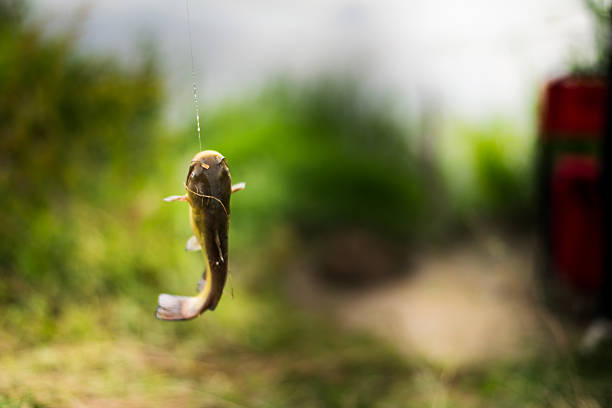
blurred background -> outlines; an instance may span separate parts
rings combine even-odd
[[[607,104],[609,2],[601,0],[484,1],[313,1],[301,4],[272,1],[151,1],[0,0],[0,407],[385,407],[606,407],[612,405],[611,300],[606,213],[608,171]],[[193,294],[204,265],[201,254],[183,251],[191,232],[186,205],[163,203],[162,197],[181,193],[190,158],[199,150],[193,95],[194,82],[198,92],[202,146],[225,154],[235,182],[246,181],[247,189],[233,196],[230,236],[231,279],[218,309],[189,322],[162,322],[153,318],[159,293]]]

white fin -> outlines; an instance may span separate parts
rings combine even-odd
[[[202,249],[200,244],[196,237],[193,236],[188,239],[185,249],[187,251],[198,251]]]
[[[234,193],[245,189],[246,185],[245,181],[240,183],[238,183],[232,186],[232,188],[231,192]]]
[[[156,311],[156,317],[161,320],[187,320],[197,317],[201,313],[204,301],[204,299],[200,297],[194,297],[176,296],[165,294],[160,294],[158,300],[158,307]]]
[[[188,195],[174,195],[164,198],[163,200],[167,202],[182,201],[188,202],[186,201],[188,201],[187,196]]]

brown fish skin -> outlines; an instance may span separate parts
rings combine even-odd
[[[219,153],[208,149],[195,155],[190,165],[185,185],[187,192],[185,197],[178,196],[170,197],[167,201],[188,201],[190,205],[190,216],[192,229],[206,259],[206,268],[203,278],[203,285],[197,296],[191,297],[175,296],[164,294],[160,295],[156,317],[163,320],[185,320],[194,318],[206,310],[214,310],[221,298],[227,277],[228,265],[228,235],[230,211],[230,198],[232,193],[231,176],[225,158]],[[234,191],[238,191],[245,186],[235,186]]]

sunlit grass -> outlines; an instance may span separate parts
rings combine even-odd
[[[235,406],[356,407],[435,406],[458,407],[572,406],[605,407],[612,401],[612,392],[608,386],[612,378],[604,369],[611,362],[609,353],[586,357],[552,353],[521,362],[489,363],[449,371],[421,359],[398,355],[383,343],[364,334],[333,327],[325,320],[281,304],[243,295],[232,300],[226,298],[218,312],[210,313],[193,322],[175,324],[155,321],[147,310],[127,299],[110,303],[99,310],[69,311],[60,322],[62,335],[51,342],[25,347],[21,345],[4,346],[0,361],[3,370],[0,376],[0,406],[103,406],[152,407],[176,404],[183,406]],[[113,322],[103,311],[121,318]]]

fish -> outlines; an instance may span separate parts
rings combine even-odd
[[[205,150],[196,154],[191,161],[185,184],[186,194],[163,198],[167,202],[187,202],[190,207],[190,221],[194,235],[188,239],[185,249],[189,251],[201,251],[206,261],[206,267],[198,285],[198,294],[194,296],[180,296],[165,294],[159,294],[156,317],[161,320],[189,320],[197,317],[207,310],[214,311],[222,296],[228,273],[228,235],[230,212],[230,198],[232,194],[245,188],[245,182],[232,185],[230,172],[225,157],[217,151]]]

